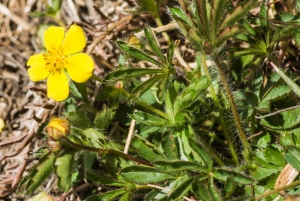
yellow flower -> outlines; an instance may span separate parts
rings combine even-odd
[[[59,140],[64,137],[68,136],[70,132],[70,124],[68,120],[60,118],[52,118],[48,124],[46,128],[46,131],[51,138],[55,140]]]
[[[47,96],[57,101],[65,100],[69,94],[69,87],[67,73],[72,80],[78,83],[86,82],[91,77],[94,67],[94,63],[91,57],[85,53],[79,52],[86,46],[86,39],[83,31],[78,25],[72,25],[65,36],[65,31],[63,27],[50,26],[44,33],[44,42],[47,52],[34,55],[30,57],[27,63],[29,67],[28,72],[29,76],[32,81],[40,81],[47,78]]]

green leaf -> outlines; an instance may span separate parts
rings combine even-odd
[[[73,126],[84,129],[87,128],[91,127],[91,125],[90,121],[86,116],[84,113],[77,109],[74,111],[72,111],[67,114],[67,117],[70,121]]]
[[[138,111],[128,115],[135,120],[144,124],[155,126],[157,127],[166,126],[167,122],[167,120],[156,116],[154,116],[148,113],[140,111]]]
[[[282,154],[279,150],[276,150],[272,148],[269,147],[267,148],[263,151],[264,157],[266,160],[267,161],[272,164],[282,167],[284,167],[286,164],[285,160]]]
[[[137,135],[136,134],[132,140],[131,145],[136,148],[138,153],[144,158],[147,160],[153,162],[151,161],[161,160],[165,160],[166,158],[155,146],[146,140],[141,138],[141,137]]]
[[[160,46],[157,40],[156,36],[154,32],[151,28],[150,26],[146,25],[144,29],[144,31],[145,35],[148,40],[148,42],[151,48],[160,59],[161,61],[165,63],[167,62],[166,59],[161,51]]]
[[[115,191],[109,191],[105,193],[100,194],[95,196],[92,196],[86,199],[86,201],[110,201],[115,200],[115,198],[125,193],[126,192],[125,189],[121,188],[123,189],[113,190]]]
[[[173,41],[171,41],[171,43],[168,48],[167,53],[167,61],[169,64],[170,66],[172,64],[173,58],[175,47],[175,45]]]
[[[236,183],[233,176],[229,176],[226,181],[225,186],[225,188],[226,196],[224,197],[229,198],[235,190],[236,188]]]
[[[102,129],[107,129],[111,122],[114,117],[115,113],[115,109],[111,108],[108,108],[105,104],[102,109],[102,110],[97,113],[95,118],[94,120],[94,124],[97,128]]]
[[[158,69],[157,69],[139,68],[130,68],[126,69],[119,69],[111,72],[106,75],[105,79],[108,80],[125,80],[130,78],[134,78],[149,74],[155,74],[164,73],[165,71],[166,70]]]
[[[295,108],[297,109],[285,111],[277,115],[272,116],[261,119],[260,123],[264,126],[269,128],[272,129],[281,131],[282,130],[290,130],[296,127],[300,124],[300,108]]]
[[[296,169],[299,171],[300,171],[300,163],[298,159],[293,155],[290,153],[286,153],[284,157],[285,157],[286,161],[290,164]]]
[[[212,0],[211,7],[211,25],[210,23],[211,28],[212,40],[213,42],[215,40],[219,31],[219,28],[221,20],[224,14],[224,12],[223,12],[226,1],[224,0]],[[203,0],[202,3],[204,3]],[[206,1],[205,4],[207,4]]]
[[[189,141],[190,146],[193,150],[193,154],[195,154],[201,157],[203,160],[205,164],[208,169],[209,170],[211,171],[213,167],[213,161],[211,157],[206,151],[202,149],[200,145],[196,143],[193,139],[190,138]]]
[[[48,153],[39,160],[37,164],[33,167],[31,169],[28,175],[22,179],[22,180],[19,185],[18,190],[19,191],[26,194],[33,194],[36,189],[48,178],[53,171],[53,164],[56,158],[54,154],[52,153]]]
[[[250,177],[237,172],[231,171],[233,170],[229,170],[222,168],[217,168],[213,170],[213,177],[222,181],[226,181],[229,177],[232,177],[235,182],[242,184],[249,184],[253,182],[253,179]]]
[[[164,67],[165,66],[153,58],[151,57],[146,53],[132,46],[127,45],[124,41],[118,41],[116,42],[120,49],[126,53],[127,53],[134,57],[138,59],[147,61],[156,65],[160,67]]]
[[[188,17],[182,9],[178,7],[173,7],[175,8],[170,8],[169,10],[173,18],[175,18],[178,22],[179,20],[184,22],[190,26],[192,26],[193,25],[189,18]]]
[[[210,194],[210,192],[208,190],[208,186],[203,183],[203,181],[199,180],[195,180],[193,183],[192,188],[192,192],[196,195],[198,199],[205,201],[214,201],[214,200]]]
[[[246,2],[241,5],[237,6],[231,13],[226,16],[220,26],[220,30],[223,30],[233,25],[248,13],[257,2],[257,0],[247,0]]]
[[[269,33],[268,32],[269,27],[268,26],[268,8],[266,4],[268,2],[264,1],[261,5],[260,10],[260,18],[259,18],[261,26],[265,34]]]
[[[260,167],[256,169],[252,174],[252,178],[258,181],[259,181],[266,178],[275,173],[279,172],[281,169],[282,168],[274,169],[273,169]]]
[[[295,93],[299,98],[300,96],[300,87],[292,80],[286,75],[285,74],[282,70],[278,68],[275,64],[271,62],[270,65],[271,63],[271,65],[281,78],[284,80],[286,84],[290,86],[290,87]]]
[[[167,179],[171,179],[175,178],[173,176],[166,173],[161,172],[156,168],[145,166],[140,165],[140,166],[133,165],[133,166],[126,167],[124,168],[120,171],[120,175],[125,179],[133,182],[138,183],[144,184],[163,181]]]
[[[161,144],[164,151],[164,153],[169,160],[174,160],[179,159],[177,145],[176,147],[176,142],[174,137],[171,132],[166,131],[166,132],[163,133],[163,140]]]
[[[171,160],[167,161],[163,160],[165,161],[155,161],[153,164],[158,168],[163,171],[166,172],[186,171],[190,170],[202,172],[207,173],[210,171],[208,169],[201,166],[199,164],[187,161],[176,160],[170,161]]]
[[[72,174],[74,170],[75,159],[74,158],[75,154],[73,153],[68,153],[56,158],[54,165],[55,171],[55,173],[58,178],[58,186],[61,191],[65,192],[69,191],[72,186]]]
[[[207,4],[206,0],[201,0],[199,1],[195,1],[197,8],[198,12],[198,16],[202,25],[202,26],[207,33],[209,32],[210,28],[207,9],[208,9],[209,5]],[[219,24],[215,25],[217,29],[218,25]],[[217,30],[216,28],[215,30]]]
[[[231,26],[233,27],[228,27],[221,32],[218,36],[216,40],[216,45],[219,46],[223,44],[223,42],[224,42],[230,38],[237,35],[242,31],[240,27],[238,26]]]
[[[241,20],[242,22],[243,27],[247,28],[246,29],[251,35],[256,36],[257,34],[255,30],[250,24],[247,20],[243,19]]]
[[[87,178],[94,182],[96,182],[98,184],[102,184],[112,186],[125,186],[125,184],[124,183],[113,178],[102,175],[98,173],[97,175],[93,170],[90,170],[86,172]]]
[[[190,189],[191,189],[194,178],[192,177],[190,177],[183,181],[174,189],[170,192],[164,197],[161,199],[159,200],[164,201],[168,201],[172,200],[173,201],[182,200],[182,197],[187,194]]]
[[[292,145],[289,145],[286,147],[289,152],[297,159],[300,160],[300,148]]]
[[[157,75],[153,77],[142,83],[133,89],[132,93],[133,93],[132,97],[140,97],[142,95],[149,89],[166,76],[166,74],[160,74],[158,75]]]
[[[210,179],[209,177],[208,184],[208,190],[210,194],[214,201],[220,201],[224,200],[221,195],[219,191],[215,185],[214,182],[213,177],[211,177]]]
[[[189,107],[195,100],[199,94],[205,90],[206,90],[210,83],[210,81],[207,76],[203,76],[199,78],[201,79],[195,79],[191,82],[189,86],[184,89],[180,95],[176,97],[174,104],[174,114],[176,117],[176,114]]]

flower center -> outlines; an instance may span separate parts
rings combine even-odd
[[[48,49],[48,53],[43,54],[44,59],[46,62],[46,68],[51,74],[51,72],[56,73],[56,72],[58,73],[62,72],[60,71],[65,68],[65,64],[67,63],[67,59],[66,61],[67,56],[63,53],[63,50],[61,46],[60,46],[57,48],[52,47],[49,51]]]

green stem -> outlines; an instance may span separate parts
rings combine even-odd
[[[251,153],[252,153],[250,144],[248,143],[247,138],[244,132],[241,121],[240,120],[236,105],[234,100],[233,95],[230,88],[228,82],[227,84],[227,79],[222,69],[220,61],[218,55],[215,54],[214,56],[214,60],[216,64],[222,83],[225,89],[228,100],[230,104],[234,119],[240,139],[241,140],[244,147],[245,152],[244,155],[246,160],[248,160]]]
[[[255,197],[255,200],[257,201],[262,199],[263,198],[268,196],[279,192],[287,189],[298,185],[300,184],[300,180],[296,181],[288,185],[278,188],[277,188],[273,190],[268,191]]]
[[[219,123],[221,124],[225,138],[227,142],[233,158],[233,160],[237,166],[239,163],[238,158],[231,140],[229,132],[226,124],[224,118],[219,101],[214,89],[213,84],[210,84],[209,89],[209,91],[216,106],[219,110],[220,112],[219,119]],[[204,73],[207,77],[211,80],[210,74],[208,68],[206,64],[206,58],[204,54],[202,53],[201,52],[202,61],[202,65]]]
[[[168,117],[165,113],[160,110],[157,109],[137,99],[136,101],[135,99],[135,103],[136,103],[141,106],[148,110],[153,112],[167,119]],[[118,89],[120,93],[121,93],[128,98],[130,97],[130,94],[123,89],[119,88]],[[102,83],[105,83],[102,79],[94,75],[93,74],[91,78],[98,81]]]
[[[144,165],[151,166],[152,166],[152,164],[148,162],[134,157],[119,151],[111,149],[104,149],[106,150],[99,148],[91,147],[79,144],[77,144],[73,142],[67,138],[63,139],[70,145],[73,147],[83,150],[85,150],[95,152],[99,154],[105,155],[110,154],[112,154],[120,156],[120,157],[128,159]]]

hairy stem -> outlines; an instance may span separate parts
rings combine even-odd
[[[139,159],[124,153],[123,152],[111,149],[104,149],[106,150],[99,148],[91,147],[79,144],[77,144],[73,142],[67,138],[65,138],[65,141],[70,145],[73,147],[83,150],[85,150],[95,152],[99,154],[105,155],[112,154],[120,156],[120,157],[128,159],[144,165],[151,166],[152,166],[152,164],[148,162],[141,159]]]
[[[237,166],[239,163],[238,158],[231,140],[229,132],[222,113],[221,106],[219,102],[218,98],[215,92],[214,88],[212,84],[210,84],[209,89],[209,91],[216,106],[220,111],[220,114],[218,118],[221,125],[227,142],[233,158],[233,160]],[[211,80],[210,74],[208,70],[208,68],[206,64],[206,58],[204,54],[202,53],[201,52],[202,61],[202,65],[204,72],[205,75]]]
[[[228,100],[231,107],[232,112],[234,117],[234,121],[237,129],[240,140],[241,140],[244,147],[245,154],[246,160],[248,160],[251,153],[251,149],[250,145],[247,140],[247,138],[242,127],[242,124],[240,120],[236,105],[234,100],[233,95],[230,88],[228,82],[227,84],[227,79],[224,73],[220,63],[219,56],[215,54],[214,56],[214,60],[216,64],[222,83],[225,89]]]

